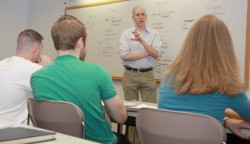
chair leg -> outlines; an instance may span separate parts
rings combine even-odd
[[[127,124],[126,126],[125,133],[125,137],[128,138],[128,130],[129,126]]]
[[[30,123],[30,115],[28,113],[27,120],[27,125],[31,124]]]

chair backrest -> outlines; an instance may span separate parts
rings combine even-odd
[[[79,107],[72,103],[59,101],[45,100],[47,101],[39,101],[29,97],[28,102],[28,108],[29,116],[34,126],[41,128],[50,130],[77,137],[84,138],[85,133],[84,128],[84,117],[83,113]]]
[[[138,111],[136,118],[136,125],[139,135],[140,140],[142,144],[220,144],[225,143],[226,139],[226,133],[224,128],[219,121],[209,116],[205,115],[191,113],[185,112],[180,112],[167,110],[153,109],[147,108],[143,108]]]

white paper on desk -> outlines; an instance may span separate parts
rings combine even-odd
[[[157,107],[155,106],[148,105],[144,104],[140,104],[138,105],[130,108],[138,108],[136,109],[144,108],[148,108],[157,109]]]
[[[124,103],[126,107],[133,107],[137,106],[137,103],[135,102],[127,102],[125,103]]]
[[[0,123],[0,129],[9,128],[7,127],[12,127],[12,125],[7,123]]]

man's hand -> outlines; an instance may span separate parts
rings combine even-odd
[[[134,35],[136,37],[129,40],[136,41],[141,41],[141,38],[139,33],[135,30],[135,31],[132,32]]]
[[[37,64],[44,66],[52,63],[52,59],[49,57],[45,55],[40,55],[40,57],[38,61],[37,60]]]

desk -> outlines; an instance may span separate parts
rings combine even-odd
[[[96,142],[90,141],[88,140],[75,137],[60,133],[56,132],[56,137],[55,135],[56,140],[44,142],[41,142],[41,144],[84,144],[82,143],[87,144],[97,144]],[[25,127],[33,129],[37,129],[47,131],[47,130],[26,125],[18,124],[14,123],[1,119],[0,120],[0,124],[6,124],[7,126],[14,127]]]
[[[125,123],[126,127],[125,132],[125,137],[128,137],[128,126],[132,126],[136,127],[136,117],[137,111],[141,108],[152,108],[156,109],[157,108],[157,104],[156,103],[140,102],[128,101],[130,102],[125,102],[126,108],[127,106],[128,117]],[[122,131],[120,129],[121,125],[119,123],[118,126],[118,132]]]

